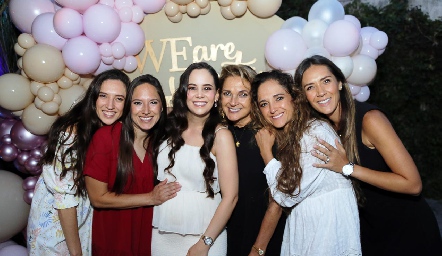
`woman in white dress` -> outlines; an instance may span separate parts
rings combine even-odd
[[[158,180],[178,181],[182,186],[176,197],[154,208],[152,240],[152,256],[159,256],[210,255],[217,256],[226,255],[226,233],[225,226],[237,202],[238,184],[238,176],[236,154],[233,137],[227,127],[221,126],[221,120],[216,107],[219,96],[218,92],[219,82],[217,73],[209,64],[203,63],[192,63],[180,77],[180,85],[173,97],[173,109],[169,115],[165,140],[161,146],[157,160],[158,166]]]
[[[253,112],[255,116],[265,127],[256,134],[257,143],[266,166],[264,171],[270,189],[275,201],[284,207],[292,207],[290,214],[287,219],[281,251],[281,255],[321,255],[361,255],[357,202],[351,181],[342,174],[319,168],[313,167],[313,163],[322,161],[309,154],[319,138],[330,143],[339,138],[330,125],[316,117],[308,105],[304,95],[299,89],[295,89],[292,77],[288,74],[275,70],[270,72],[264,72],[256,76],[252,86],[252,96],[254,103]],[[273,155],[272,147],[276,140],[277,149],[276,160]]]

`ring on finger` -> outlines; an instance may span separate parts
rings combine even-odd
[[[330,159],[327,155],[325,163],[327,163],[325,164],[329,163]]]

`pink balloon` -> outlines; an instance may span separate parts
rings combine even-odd
[[[112,55],[112,46],[108,43],[104,43],[99,46],[100,53],[102,56],[103,57],[111,57]]]
[[[2,138],[1,136],[0,144],[12,144],[12,140],[9,134],[4,135]]]
[[[345,15],[344,18],[344,20],[349,21],[355,25],[359,32],[361,29],[361,24],[359,20],[355,16],[351,15]]]
[[[114,0],[100,0],[99,3],[102,4],[109,6],[113,8],[114,6]]]
[[[129,56],[127,57],[126,58],[126,62],[124,67],[124,71],[131,73],[131,72],[135,71],[138,66],[137,59],[133,56]]]
[[[122,70],[124,67],[126,63],[126,58],[124,57],[120,59],[115,59],[112,65],[115,69],[117,69]]]
[[[300,64],[307,49],[307,47],[302,38],[300,34],[291,29],[281,29],[274,32],[267,40],[265,48],[265,56],[267,61],[272,67],[283,70],[291,70],[296,68]]]
[[[15,160],[18,154],[18,149],[12,144],[6,144],[4,143],[0,145],[0,158],[4,161],[9,162]]]
[[[372,34],[370,38],[369,44],[373,47],[378,50],[384,49],[387,46],[388,42],[388,37],[386,33],[382,31],[377,31]]]
[[[116,59],[120,59],[124,57],[126,53],[126,52],[125,48],[123,44],[119,42],[114,42],[112,45],[112,56]]]
[[[32,201],[34,194],[34,189],[30,189],[32,190],[26,190],[23,195],[23,199],[26,203],[30,205]]]
[[[364,44],[361,49],[360,54],[368,56],[374,59],[378,59],[376,58],[380,55],[379,54],[378,50],[373,47],[372,46],[368,44]]]
[[[43,13],[50,12],[55,12],[54,6],[50,0],[31,0],[33,1],[25,0],[11,0],[9,3],[9,12],[11,19],[13,23],[21,32],[26,33],[31,33],[32,29],[32,24],[36,17]]]
[[[16,160],[17,160],[20,165],[24,166],[25,163],[30,156],[30,152],[28,151],[23,151],[19,153]]]
[[[113,69],[112,65],[104,64],[106,63],[101,62],[99,67],[98,68],[94,73],[94,76],[96,76],[103,72],[108,70]]]
[[[368,99],[370,95],[370,91],[368,86],[363,86],[358,94],[354,96],[355,99],[360,102],[364,102]]]
[[[355,25],[352,22],[344,20],[338,20],[329,25],[324,35],[324,47],[328,50],[331,55],[341,57],[348,56],[358,48],[360,39],[359,32]]]
[[[164,6],[166,2],[166,0],[133,0],[133,3],[138,6],[146,13],[155,13],[161,10]]]
[[[120,18],[118,14],[113,8],[106,5],[101,4],[97,4],[88,8],[85,12],[83,16],[83,21],[84,31],[85,35],[95,42],[99,43],[103,43],[110,42],[116,39],[120,32],[121,28],[121,23]]]
[[[30,150],[39,147],[46,139],[46,137],[44,136],[39,135],[35,135],[30,132],[24,127],[22,121],[17,121],[11,129],[10,137],[11,135],[12,142],[16,147],[22,150]]]
[[[36,184],[39,177],[35,176],[30,176],[25,179],[24,179],[22,184],[23,190],[34,190]]]
[[[53,23],[54,17],[54,13],[44,13],[35,18],[34,22],[32,24],[32,34],[34,38],[37,43],[46,44],[53,46],[59,50],[61,50],[64,45],[67,41],[67,39],[60,36],[56,31]]]
[[[121,10],[124,7],[132,7],[133,5],[133,4],[132,0],[115,0],[115,7],[117,10]]]
[[[125,6],[121,8],[118,13],[120,18],[121,22],[128,22],[132,21],[133,14],[132,12],[132,8],[130,7]]]
[[[97,3],[99,1],[97,0],[56,0],[58,3],[64,7],[67,7],[78,11],[81,13],[85,12],[89,7]]]
[[[353,96],[357,95],[360,91],[361,90],[361,86],[354,85],[352,84],[348,84],[351,92]]]
[[[100,67],[103,64],[108,65],[112,65],[115,59],[113,56],[108,57],[104,57],[104,56],[100,59],[102,59],[102,63],[100,63]],[[100,68],[101,67],[97,68],[100,69]],[[95,74],[97,72],[96,70]]]
[[[143,11],[139,6],[135,5],[131,7],[132,9],[132,22],[137,23],[141,23],[143,20],[145,15]]]
[[[82,15],[78,11],[68,8],[62,8],[55,13],[53,22],[55,31],[61,36],[68,39],[80,36],[83,32],[83,22]]]
[[[43,152],[44,154],[42,147],[41,149],[41,145],[40,147],[32,149],[31,151],[30,149],[30,155],[37,158],[38,159],[39,159],[43,156]]]
[[[360,31],[360,35],[362,36],[363,43],[365,44],[369,44],[371,35],[375,32],[380,31],[377,28],[368,26],[366,27],[362,27]]]
[[[67,67],[73,72],[79,74],[89,74],[95,71],[98,67],[100,63],[101,58],[98,45],[93,41],[85,36],[80,36],[75,38],[69,39],[63,48],[62,51],[63,58]]]
[[[117,38],[116,38],[114,42],[118,42],[122,43],[125,49],[125,56],[135,55],[137,54],[144,48],[145,36],[144,32],[138,24],[131,22],[127,23],[122,23],[121,26],[121,31]]]
[[[0,137],[2,137],[7,134],[10,134],[11,129],[13,126],[17,121],[16,119],[6,119],[0,122]]]

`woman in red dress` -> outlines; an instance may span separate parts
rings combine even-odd
[[[123,113],[123,122],[99,129],[94,136],[88,150],[84,173],[86,177],[86,186],[94,212],[92,231],[92,245],[93,255],[151,255],[151,239],[153,206],[158,205],[171,198],[175,197],[181,186],[175,182],[167,183],[167,179],[154,187],[154,179],[156,171],[155,160],[159,144],[159,138],[162,134],[166,118],[166,101],[161,85],[157,79],[150,75],[144,75],[135,79],[130,85]]]

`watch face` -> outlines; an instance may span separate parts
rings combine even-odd
[[[209,237],[204,237],[204,239],[203,240],[206,245],[212,245],[213,243],[213,239]]]
[[[258,253],[260,256],[264,255],[264,252],[261,248],[260,250],[259,248]]]

